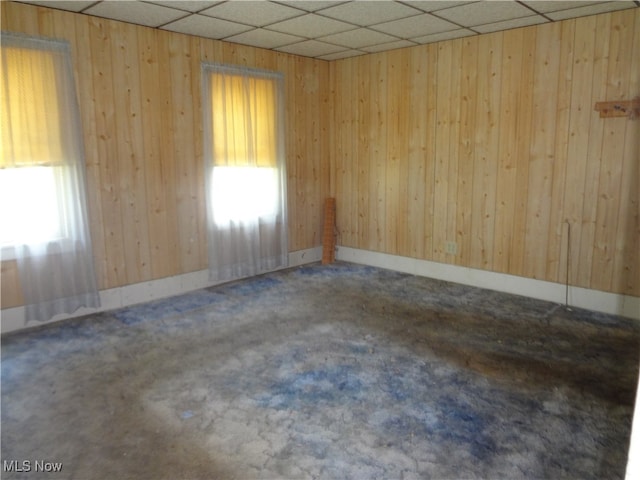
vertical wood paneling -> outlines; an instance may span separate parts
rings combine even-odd
[[[408,79],[408,51],[403,49],[392,52],[387,65],[387,103],[386,107],[388,114],[387,141],[386,182],[385,203],[386,207],[385,216],[387,220],[385,232],[387,248],[390,253],[398,253],[407,249],[406,234],[407,228],[407,199],[406,194],[408,143],[408,97],[405,93],[407,89],[406,83]]]
[[[450,122],[452,105],[459,104],[459,99],[452,92],[450,82],[453,58],[453,42],[446,42],[438,45],[437,67],[437,79],[438,93],[436,101],[438,115],[435,142],[436,148],[433,195],[434,211],[433,209],[432,223],[440,227],[433,230],[433,260],[444,261],[446,257],[444,250],[444,246],[447,239],[446,223],[447,219],[447,207],[449,184],[448,170],[450,154],[449,150],[452,142],[450,138]]]
[[[461,102],[458,94],[450,97],[450,107],[449,111],[450,119],[448,123],[449,137],[449,159],[446,174],[448,178],[454,181],[448,181],[446,207],[446,225],[444,229],[446,233],[444,241],[457,241],[457,218],[458,184],[454,179],[456,178],[460,167],[459,158],[460,144],[459,139],[461,124]],[[451,42],[451,65],[449,82],[451,86],[451,92],[460,92],[463,72],[462,63],[463,40],[462,39]],[[455,255],[445,252],[445,258],[449,261],[455,261]],[[442,251],[443,246],[441,238],[440,242],[434,242]],[[438,231],[441,227],[434,222],[433,231]]]
[[[565,272],[566,258],[566,239],[563,245],[565,227],[564,192],[566,185],[567,148],[569,139],[569,130],[572,102],[574,54],[575,21],[562,22],[561,43],[556,105],[555,142],[551,185],[550,206],[547,217],[548,231],[545,278],[566,278],[561,272]]]
[[[114,183],[118,192],[122,230],[126,276],[127,283],[137,283],[151,278],[147,205],[144,162],[145,157],[141,107],[141,95],[138,51],[137,26],[110,22],[109,32],[111,55],[111,64],[114,72],[121,72],[117,75],[111,76],[113,96],[113,104],[118,120],[115,125],[115,156],[112,163],[117,163],[117,179]]]
[[[77,92],[79,98],[88,99],[80,110],[81,120],[83,126],[86,170],[87,196],[89,225],[95,262],[97,280],[100,285],[108,285],[106,258],[106,238],[104,226],[101,196],[90,192],[101,192],[100,167],[100,160],[97,154],[98,150],[97,115],[94,88],[93,82],[79,81],[83,78],[91,78],[93,74],[93,58],[91,46],[91,42],[87,41],[90,35],[90,17],[84,17],[76,22],[75,36],[74,63]]]
[[[421,134],[426,142],[427,147],[424,151],[425,172],[424,181],[425,195],[424,218],[425,225],[424,228],[424,258],[430,258],[433,252],[434,240],[434,226],[433,217],[435,209],[434,194],[435,159],[436,149],[436,137],[438,113],[437,102],[438,93],[437,72],[437,66],[438,44],[431,44],[426,47],[427,69],[427,82],[426,86],[427,94],[427,104],[422,106],[427,110],[426,124],[424,130]],[[417,88],[424,88],[422,85]]]
[[[534,80],[532,122],[532,139],[530,147],[529,177],[525,239],[525,276],[544,280],[546,272],[547,246],[549,212],[551,208],[551,186],[555,156],[556,114],[556,107],[558,99],[558,92],[557,88],[560,64],[560,52],[562,24],[556,23],[549,26],[545,34],[537,36]]]
[[[29,35],[39,35],[38,19],[38,12],[32,11],[27,15],[23,14],[23,11],[19,9],[11,8],[7,2],[0,2],[1,14],[0,21],[2,22],[2,26],[11,25],[12,27],[10,31],[23,33]]]
[[[397,121],[395,128],[398,133],[396,141],[395,150],[398,161],[398,208],[396,216],[396,224],[394,234],[396,238],[396,252],[405,252],[410,250],[409,201],[408,191],[409,177],[409,160],[411,155],[410,140],[410,117],[408,113],[411,109],[410,96],[405,94],[409,89],[411,73],[411,66],[410,61],[411,55],[409,49],[400,49],[398,63],[398,88],[395,92],[397,100]]]
[[[477,93],[477,103],[474,145],[473,198],[471,232],[472,251],[469,265],[476,268],[487,269],[493,265],[493,249],[497,174],[500,119],[500,101],[501,79],[500,71],[502,55],[502,33],[480,36],[479,43]]]
[[[355,233],[349,219],[338,225],[341,232],[349,228],[349,246],[558,282],[565,282],[567,259],[570,264],[569,280],[572,285],[634,295],[640,295],[640,267],[638,263],[638,122],[623,118],[601,119],[593,108],[595,101],[632,98],[639,94],[638,8],[412,48],[405,59],[396,51],[338,61],[331,64],[335,100],[334,125],[345,125],[356,120],[358,135],[343,136],[339,139],[341,172],[351,176],[350,181],[336,184],[337,203],[349,209],[351,219],[358,219]],[[457,242],[457,255],[444,253],[445,242]],[[393,96],[400,88],[408,101],[405,105]],[[422,225],[415,225],[419,208],[424,212]],[[362,188],[368,180],[368,202],[364,202]],[[408,118],[406,130],[398,131],[401,118]],[[349,102],[356,84],[358,103]],[[420,234],[425,237],[422,249],[414,239]],[[567,221],[571,227],[571,245],[567,245]],[[357,107],[369,107],[371,115],[364,115]],[[332,151],[337,155],[337,141],[332,142]],[[369,72],[366,86],[360,77]],[[406,222],[397,220],[398,215],[406,215]]]
[[[425,183],[427,139],[423,129],[428,123],[429,108],[409,108],[408,129],[409,133],[408,144],[409,149],[408,158],[407,198],[408,202],[407,208],[408,238],[407,250],[410,257],[419,258],[424,257],[425,241],[424,243],[425,231],[424,212],[428,189]],[[409,76],[409,97],[410,105],[429,105],[429,69],[426,55],[416,55],[420,51],[412,48],[411,52],[410,65],[413,69]],[[358,218],[367,218],[359,213]],[[366,150],[360,153],[365,155]]]
[[[622,183],[620,191],[621,204],[618,215],[618,232],[616,236],[616,251],[613,275],[613,282],[611,290],[632,293],[640,290],[640,268],[636,268],[640,263],[640,121],[634,121],[626,125],[627,130],[625,138],[624,162],[622,168]],[[632,56],[628,91],[640,93],[640,55],[636,54],[640,51],[640,9],[638,9],[634,19]]]
[[[522,63],[520,97],[518,107],[518,115],[516,116],[517,130],[516,171],[516,193],[515,202],[516,214],[513,222],[511,249],[508,273],[521,276],[525,275],[525,236],[528,206],[527,201],[529,194],[528,189],[530,148],[532,127],[532,118],[534,83],[534,60],[536,56],[536,39],[538,35],[538,30],[534,28],[523,29],[523,59]]]
[[[593,251],[593,260],[591,276],[591,285],[600,290],[610,290],[614,282],[613,275],[615,256],[621,254],[617,247],[619,211],[621,204],[621,192],[626,134],[633,131],[629,126],[630,122],[625,118],[611,118],[605,126],[602,150],[607,153],[608,159],[601,162],[598,189],[598,200]],[[611,15],[611,33],[609,49],[609,60],[606,95],[609,100],[625,99],[629,94],[631,75],[639,75],[631,70],[633,40],[634,36],[634,16],[617,12]],[[635,158],[637,163],[639,152],[635,151]]]
[[[567,249],[566,222],[571,224],[570,284],[633,295],[640,295],[638,167],[640,122],[621,118],[601,119],[593,109],[594,101],[632,98],[639,94],[639,9],[629,10],[327,63],[22,4],[2,2],[2,30],[65,38],[71,43],[84,131],[91,230],[101,289],[206,268],[206,248],[200,95],[200,61],[225,62],[279,70],[285,74],[290,251],[320,245],[323,199],[330,191],[337,196],[339,243],[344,245],[549,280],[564,282]],[[21,304],[15,265],[2,263],[2,307]],[[444,253],[444,242],[456,240],[457,255]]]
[[[145,127],[143,131],[145,174],[148,208],[148,223],[150,243],[150,259],[153,278],[161,278],[170,275],[179,269],[177,242],[177,217],[175,207],[175,183],[170,180],[174,177],[170,153],[163,148],[163,117],[154,113],[162,107],[163,87],[167,87],[161,74],[161,60],[157,46],[162,40],[158,38],[159,32],[149,29],[141,29],[138,33],[138,41],[140,60],[140,83],[146,87],[142,93],[142,115]]]
[[[206,239],[200,66],[202,61],[237,64],[280,71],[284,74],[289,205],[289,251],[319,246],[321,241],[322,204],[329,191],[329,63],[321,61],[147,28],[109,20],[12,2],[1,2],[2,30],[69,40],[72,51],[85,145],[90,226],[100,289],[106,289],[207,268]],[[19,305],[22,301],[15,262],[2,262],[2,308]]]
[[[305,196],[304,185],[302,181],[306,167],[305,162],[309,161],[300,153],[299,157],[295,163],[293,171],[295,175],[292,178],[293,191],[289,195],[295,202],[294,206],[296,213],[293,218],[297,219],[293,226],[296,237],[304,234],[306,220],[299,216],[298,212],[305,209]],[[296,123],[302,114],[304,107],[304,98],[299,91],[297,95],[290,111],[292,122]],[[289,63],[293,73],[292,78],[295,83],[299,85],[303,83],[303,73],[299,66],[299,62],[290,58]],[[306,140],[306,131],[301,131],[293,139],[293,148],[296,152],[304,152],[304,144]]]
[[[329,162],[328,127],[330,108],[328,89],[329,84],[328,71],[328,65],[316,62],[311,64],[311,70],[306,77],[312,80],[307,94],[314,116],[311,121],[312,129],[312,137],[306,148],[312,150],[311,160],[312,170],[310,176],[312,180],[311,187],[308,191],[309,204],[308,211],[310,215],[305,234],[302,238],[311,238],[320,243],[322,235],[324,199],[329,195]],[[306,179],[304,184],[309,184],[310,180]],[[299,248],[306,248],[303,243]],[[357,180],[357,175],[353,177]]]
[[[102,223],[105,246],[105,257],[100,259],[105,276],[102,286],[108,288],[127,284],[125,249],[121,209],[119,166],[115,131],[117,122],[112,78],[117,73],[113,72],[109,26],[110,22],[90,16],[90,35],[89,39],[92,55],[92,77],[96,124],[97,142],[95,154],[99,171],[99,183],[100,189],[96,192],[101,203],[102,219],[90,219],[90,223],[98,222]]]
[[[176,192],[178,227],[178,247],[181,271],[195,271],[206,265],[206,259],[200,257],[201,252],[200,244],[205,241],[204,235],[200,235],[200,226],[206,222],[199,209],[198,197],[204,197],[204,184],[203,177],[198,175],[199,158],[196,151],[194,132],[194,93],[192,89],[191,78],[196,72],[192,70],[190,41],[187,35],[172,35],[168,38],[171,103],[173,146],[174,176],[176,183]]]
[[[346,87],[341,89],[335,100],[336,109],[340,120],[335,131],[337,148],[336,153],[337,168],[336,173],[336,186],[341,191],[350,191],[354,194],[344,199],[337,211],[337,224],[342,226],[340,241],[345,245],[355,244],[357,240],[352,238],[354,231],[353,219],[350,214],[353,208],[352,203],[358,200],[357,190],[353,192],[351,182],[351,171],[350,167],[352,158],[357,158],[354,154],[353,149],[357,149],[357,144],[351,141],[352,136],[356,134],[354,118],[345,112],[354,106],[352,99],[355,93],[355,78],[352,74],[352,69],[357,67],[353,64],[349,64],[349,68],[343,69],[340,73],[339,83]]]
[[[567,216],[575,234],[572,235],[571,250],[582,260],[579,262],[571,261],[570,276],[577,285],[585,286],[590,284],[593,257],[592,252],[595,235],[596,215],[598,204],[598,187],[600,166],[607,153],[602,151],[602,142],[605,126],[610,122],[604,122],[591,108],[599,99],[607,98],[607,79],[609,59],[609,42],[611,26],[611,15],[596,18],[591,95],[590,105],[584,98],[584,107],[589,109],[590,123],[587,130],[576,134],[575,142],[583,142],[587,150],[582,150],[583,146],[578,146],[578,151],[568,157],[567,176],[572,180],[567,184],[569,193],[573,190],[573,195],[567,195],[567,198],[573,198],[574,207],[570,208]],[[594,35],[585,27],[578,29],[577,35]],[[586,158],[586,166],[579,160]],[[586,20],[578,20],[579,25]]]
[[[400,56],[401,52],[397,49],[388,55],[386,78],[386,94],[387,100],[386,111],[382,114],[388,119],[384,134],[387,138],[387,143],[384,174],[385,181],[384,200],[384,216],[385,220],[384,233],[384,242],[386,251],[394,254],[398,253],[397,230],[397,218],[400,208],[400,168],[402,143],[400,131],[400,96],[402,81],[401,77]]]
[[[517,118],[519,103],[519,93],[522,86],[523,35],[523,29],[517,29],[504,32],[504,44],[502,52],[502,60],[503,72],[501,86],[501,111],[498,150],[498,163],[496,183],[496,201],[493,253],[493,264],[496,271],[504,273],[510,271],[511,246],[516,211],[515,207],[516,189],[518,130]]]
[[[387,137],[386,133],[387,127],[387,117],[386,113],[387,95],[387,54],[377,54],[372,57],[370,65],[370,75],[374,81],[371,90],[371,118],[369,136],[373,145],[372,156],[369,173],[370,189],[370,222],[369,226],[370,238],[368,243],[372,249],[381,248],[386,252],[386,196],[386,185]],[[347,192],[339,192],[343,194]]]
[[[460,115],[459,150],[458,168],[453,179],[457,184],[456,221],[456,232],[457,254],[455,262],[460,265],[470,265],[472,252],[472,240],[471,235],[474,180],[473,176],[477,95],[476,88],[477,82],[478,38],[474,37],[463,40],[462,64],[463,74],[460,90],[458,96],[460,103]],[[441,226],[434,222],[433,228],[436,232]],[[434,251],[442,246],[436,246],[434,236]]]
[[[368,173],[371,156],[369,130],[371,107],[371,97],[370,93],[371,83],[377,81],[369,76],[369,57],[360,57],[354,64],[356,69],[353,80],[357,81],[357,87],[353,93],[357,103],[356,129],[358,142],[357,147],[357,155],[355,164],[357,169],[357,205],[349,207],[350,214],[357,221],[357,238],[353,239],[354,246],[367,244],[370,230],[369,216],[364,214],[368,209],[370,199],[369,178]],[[336,111],[341,105],[337,102],[333,102],[333,107]],[[358,212],[354,216],[353,212]],[[330,122],[335,125],[335,122]]]
[[[310,62],[305,58],[280,55],[288,64],[289,71],[294,74],[288,77],[290,82],[287,116],[287,135],[291,143],[287,148],[290,156],[287,165],[295,174],[289,176],[291,181],[288,186],[289,206],[294,209],[294,214],[290,216],[290,230],[294,229],[290,236],[292,240],[289,245],[290,251],[309,247],[307,241],[321,243],[323,196],[327,196],[329,179],[327,170],[329,162],[326,147],[322,145],[326,140],[328,113],[327,95],[328,81],[328,66],[320,62]]]
[[[300,234],[303,230],[300,225],[301,223],[299,212],[303,210],[303,206],[298,196],[299,190],[295,190],[298,183],[298,171],[302,160],[299,153],[294,162],[287,158],[287,186],[288,190],[287,199],[287,208],[289,220],[289,235],[295,237]],[[277,71],[290,71],[294,75],[288,75],[284,80],[286,92],[293,92],[296,87],[298,80],[295,75],[295,66],[290,58],[284,56],[278,58],[277,65]],[[294,151],[299,152],[299,138],[295,136],[288,135],[285,140],[285,147],[287,152]],[[285,114],[287,125],[295,121],[296,111],[294,102],[288,101],[285,106]]]
[[[600,154],[595,152],[595,145],[601,143],[603,122],[596,116],[592,115],[593,104],[600,98],[604,98],[605,92],[600,89],[604,77],[597,75],[598,63],[603,63],[605,55],[601,53],[608,51],[608,35],[604,38],[596,38],[599,32],[607,31],[606,25],[601,22],[606,17],[589,17],[578,21],[575,37],[575,52],[572,81],[573,85],[571,102],[572,110],[569,127],[569,139],[567,150],[566,176],[572,180],[565,185],[565,220],[568,224],[565,235],[565,243],[570,240],[570,244],[564,246],[565,254],[571,253],[573,258],[579,257],[583,259],[579,264],[570,257],[568,277],[572,283],[578,278],[585,278],[577,273],[579,266],[589,271],[590,255],[582,257],[581,238],[591,243],[592,237],[588,232],[593,230],[593,223],[584,219],[592,217],[588,213],[597,202],[596,198],[584,196],[584,192],[593,190],[594,166],[600,164]],[[564,273],[565,279],[567,274],[565,261]]]

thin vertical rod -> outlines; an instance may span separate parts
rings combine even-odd
[[[571,230],[571,226],[569,221],[567,220],[567,246],[566,267],[565,290],[565,307],[568,307],[569,282],[570,263],[571,249],[571,235],[570,237]]]

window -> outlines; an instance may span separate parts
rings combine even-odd
[[[47,320],[59,313],[71,313],[82,306],[95,307],[99,305],[85,201],[84,151],[68,43],[3,33],[0,51],[2,64],[0,89],[2,144],[0,150],[0,244],[3,260],[16,259],[25,305],[25,320]]]
[[[18,168],[5,168],[0,170],[0,203],[3,207],[1,212],[0,223],[2,227],[0,234],[0,246],[4,247],[4,258],[13,256],[10,248],[18,244],[25,243],[30,244],[43,243],[53,239],[63,239],[67,237],[64,213],[58,194],[60,173],[58,167],[30,166]]]
[[[4,247],[5,258],[10,251],[5,248],[23,243],[34,244],[68,236],[68,229],[63,200],[59,193],[64,187],[64,164],[65,136],[63,131],[61,97],[58,92],[60,81],[55,51],[37,48],[39,42],[34,41],[30,48],[9,44],[2,47],[3,80],[0,87],[2,132],[2,146],[0,153],[0,223],[3,227],[0,236],[0,246]]]
[[[286,265],[287,259],[286,203],[282,81],[280,74],[243,68],[215,65],[203,65],[203,82],[206,178],[209,243],[209,262],[212,279],[227,280],[259,273]]]
[[[213,196],[213,220],[220,225],[232,222],[250,222],[262,217],[276,214],[278,206],[277,145],[278,138],[276,130],[277,110],[277,81],[269,77],[241,74],[237,72],[231,74],[227,69],[210,73],[211,90],[213,161],[211,192]]]
[[[216,224],[221,226],[228,225],[232,222],[241,223],[247,223],[259,218],[274,217],[278,209],[278,186],[277,169],[266,167],[255,167],[243,166],[239,167],[223,166],[213,167],[211,188],[212,204],[216,206],[213,210],[213,219]]]

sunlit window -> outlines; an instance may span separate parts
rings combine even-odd
[[[213,214],[214,223],[222,225],[232,222],[249,222],[258,218],[273,217],[278,211],[278,186],[277,169],[264,167],[214,167],[212,174],[212,198],[215,206]]]
[[[78,98],[75,91],[71,48],[69,42],[6,32],[0,33],[0,131],[0,253],[3,262],[8,259],[16,270],[24,307],[25,320],[46,321],[58,314],[75,312],[79,307],[96,307],[100,304],[88,223],[85,178],[85,164]]]
[[[0,203],[3,207],[0,211],[0,246],[4,247],[22,243],[31,244],[42,243],[52,239],[65,237],[63,212],[61,208],[57,193],[58,188],[56,174],[57,167],[22,167],[20,168],[0,169]]]
[[[215,281],[226,281],[266,272],[288,265],[288,234],[286,204],[286,164],[284,126],[284,105],[283,78],[280,73],[226,65],[202,64],[203,104],[203,151],[205,162],[205,179],[207,210],[207,242],[210,280]]]
[[[2,143],[0,154],[0,247],[7,247],[20,244],[39,244],[66,237],[67,233],[65,203],[62,197],[64,172],[66,134],[61,119],[61,101],[66,100],[59,95],[60,73],[55,52],[43,49],[2,46],[2,66],[4,70],[0,87],[2,131]]]
[[[276,133],[277,101],[276,82],[273,78],[235,74],[231,75],[227,72],[212,72],[209,79],[211,88],[212,142],[213,165],[210,189],[213,222],[220,227],[231,223],[254,223],[277,214],[279,207],[279,183],[277,163],[278,137]]]

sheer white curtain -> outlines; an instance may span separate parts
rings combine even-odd
[[[284,136],[283,79],[281,74],[245,68],[203,64],[204,150],[206,181],[209,270],[211,279],[217,281],[236,279],[261,273],[286,266],[288,262]]]
[[[3,261],[16,259],[26,310],[26,320],[45,321],[60,313],[71,313],[81,307],[98,307],[99,303],[87,217],[84,151],[69,46],[63,42],[3,33],[1,39],[2,82],[0,86],[2,143],[0,161],[0,245]]]

